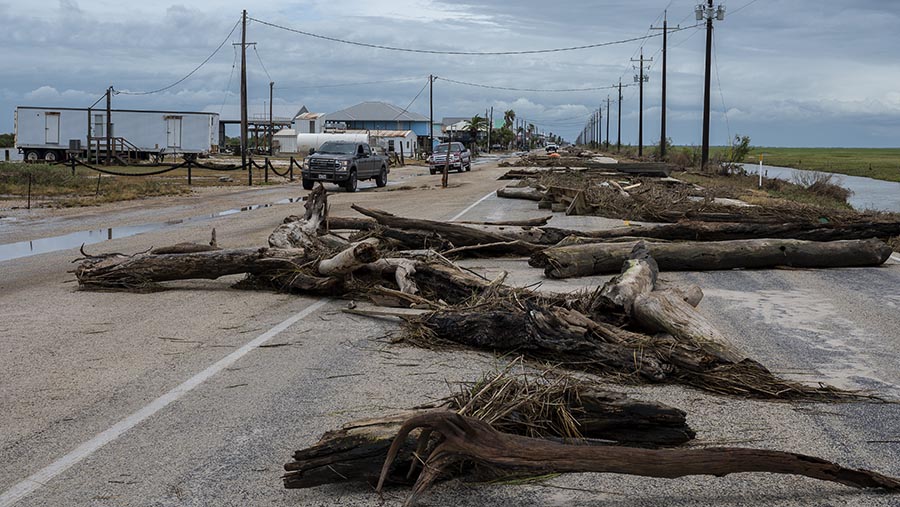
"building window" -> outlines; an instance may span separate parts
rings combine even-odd
[[[314,121],[309,121],[309,133],[316,133],[315,121],[313,120]]]
[[[388,140],[388,151],[392,152],[395,151],[395,142],[393,139],[389,139],[391,140]]]

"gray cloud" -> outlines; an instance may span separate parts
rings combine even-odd
[[[716,23],[717,76],[713,74],[713,141],[721,143],[737,133],[752,136],[754,144],[896,146],[900,123],[900,68],[896,60],[900,3],[872,0],[849,3],[833,0],[759,1],[736,13],[748,0],[729,2],[725,21]],[[123,90],[151,90],[176,81],[207,57],[237,22],[243,2],[203,0],[157,8],[150,3],[61,0],[54,9],[39,4],[0,4],[0,45],[5,48],[3,80],[0,84],[0,131],[12,131],[12,112],[17,104],[86,107],[110,85]],[[314,111],[331,112],[364,100],[386,100],[404,107],[422,87],[428,74],[497,86],[524,88],[572,88],[632,84],[633,58],[637,56],[640,43],[577,51],[525,56],[443,56],[391,52],[327,42],[251,23],[247,32],[268,72],[261,67],[255,50],[247,51],[251,110],[262,112],[270,78],[276,83],[276,106],[290,109],[304,104]],[[692,25],[694,0],[611,1],[599,2],[576,0],[553,4],[538,0],[459,2],[428,0],[306,0],[251,7],[250,16],[318,33],[380,44],[433,49],[486,51],[562,47],[645,35],[667,7],[670,24]],[[471,116],[493,106],[496,112],[511,108],[544,128],[574,139],[588,115],[616,91],[537,93],[479,89],[438,80],[435,87],[435,116]],[[148,96],[115,96],[114,106],[209,110],[232,116],[237,106],[238,72],[234,71],[236,32],[217,55],[194,76],[171,90]],[[670,35],[668,90],[669,133],[677,144],[699,142],[704,36],[701,30],[690,29]],[[657,37],[644,42],[644,55],[653,58],[644,97],[644,142],[653,142],[659,133],[661,41]],[[637,140],[637,89],[631,85],[624,90],[622,139],[630,144]],[[308,88],[320,84],[390,80],[405,77],[418,80],[353,87]],[[428,114],[427,90],[410,109]]]

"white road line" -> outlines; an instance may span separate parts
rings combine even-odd
[[[476,206],[482,202],[496,193],[496,191],[492,191],[481,198],[450,219],[449,221],[452,222],[460,218]]]
[[[242,357],[325,305],[329,300],[324,297],[270,329],[225,357],[104,431],[79,446],[64,456],[18,483],[0,495],[0,507],[9,507],[43,486],[47,482],[117,438],[195,388],[211,377],[233,364]]]

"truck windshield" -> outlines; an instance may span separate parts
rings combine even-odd
[[[339,154],[352,155],[356,153],[357,145],[352,143],[324,142],[316,152],[326,154]]]
[[[438,153],[446,153],[448,150],[448,145],[444,144],[443,145],[439,145],[435,148],[435,152]],[[454,144],[452,147],[451,152],[460,152],[461,150],[459,146]]]

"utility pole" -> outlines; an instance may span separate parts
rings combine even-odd
[[[595,123],[596,112],[594,111],[591,115],[588,124],[588,137],[589,141],[587,143],[589,147],[593,148],[595,137],[594,127]]]
[[[106,95],[106,165],[112,165],[112,139],[111,102],[111,96],[113,88],[111,85],[107,90]]]
[[[602,149],[602,129],[603,113],[602,104],[598,110],[598,129],[597,142],[599,149]]]
[[[112,97],[113,87],[111,86],[106,89],[106,165],[112,165],[112,160],[115,153],[115,146],[112,141]]]
[[[486,107],[484,120],[486,125],[486,141],[485,152],[489,153],[490,147],[490,135],[491,127],[488,123],[488,110]],[[477,135],[476,138],[477,140]]]
[[[638,139],[639,145],[638,156],[641,157],[643,153],[643,144],[642,140],[643,126],[643,83],[649,80],[649,76],[644,75],[644,61],[652,61],[652,58],[645,60],[643,56],[643,49],[641,46],[640,56],[640,60],[631,60],[632,62],[639,61],[639,74],[635,76],[635,81],[639,82],[639,132]]]
[[[610,143],[609,144],[610,124],[610,98],[608,94],[607,99],[607,105],[606,128],[606,150],[609,151]]]
[[[241,60],[241,95],[240,99],[241,115],[241,145],[242,165],[246,167],[247,159],[246,152],[248,144],[247,139],[248,118],[247,111],[247,84],[246,61],[246,31],[247,11],[243,9],[242,14]],[[252,170],[248,170],[251,186],[252,184]]]
[[[622,84],[620,78],[618,86],[618,102],[617,125],[617,154],[620,150],[621,146],[621,110],[623,97],[622,92]]]
[[[434,117],[433,116],[433,88],[434,76],[429,74],[429,109],[430,113],[429,128],[429,142],[430,144],[427,151],[428,155],[432,153],[434,145],[433,132]],[[449,157],[449,150],[448,155]]]
[[[273,94],[274,82],[270,82],[269,85],[270,89],[269,100],[269,127],[268,144],[269,156],[274,155],[273,144],[273,134],[274,130],[273,113]]]
[[[491,151],[491,141],[492,141],[491,137],[493,126],[493,106],[491,106],[490,110],[488,130],[488,153],[492,152]]]
[[[707,0],[707,5],[699,4],[695,10],[697,22],[706,19],[707,28],[705,73],[704,102],[702,143],[701,160],[701,170],[706,171],[709,159],[710,103],[711,55],[711,51],[713,31],[713,19],[724,20],[725,10],[724,5],[720,5],[714,8],[713,4],[713,0]]]
[[[661,29],[663,33],[662,58],[662,90],[661,113],[660,142],[660,159],[665,159],[666,153],[666,118],[667,106],[666,107],[667,94],[666,88],[667,78],[667,11],[664,11],[664,20],[662,28],[654,27],[650,26],[652,30],[657,30]],[[675,29],[680,28],[680,25],[676,25]]]

